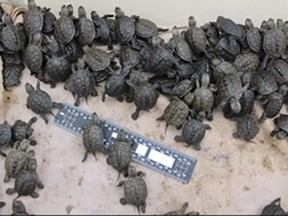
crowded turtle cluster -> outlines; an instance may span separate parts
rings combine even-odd
[[[99,83],[104,82],[104,91],[101,98],[104,103],[107,96],[114,98],[120,102],[134,103],[136,111],[130,115],[135,121],[139,116],[141,111],[148,111],[156,105],[160,94],[170,98],[170,102],[157,119],[166,123],[166,132],[169,125],[181,130],[180,134],[174,137],[175,142],[183,142],[199,151],[207,129],[212,128],[203,121],[213,121],[213,110],[221,110],[225,118],[236,122],[237,130],[232,136],[250,142],[256,137],[260,130],[259,124],[263,123],[267,118],[273,118],[275,128],[270,135],[282,139],[288,136],[288,115],[280,112],[283,106],[288,104],[288,67],[287,58],[288,22],[284,22],[280,19],[274,20],[270,18],[262,22],[260,27],[254,26],[252,20],[247,18],[244,24],[238,24],[226,17],[218,16],[216,20],[198,27],[194,16],[188,17],[189,27],[183,30],[175,26],[172,29],[172,37],[166,42],[159,33],[168,31],[168,29],[158,27],[153,21],[136,15],[129,16],[119,7],[115,7],[114,13],[101,16],[93,9],[89,17],[84,7],[79,5],[76,16],[72,4],[62,6],[58,18],[48,8],[37,5],[34,0],[28,0],[28,10],[24,15],[22,23],[13,23],[11,16],[0,9],[1,22],[0,29],[0,50],[3,63],[3,85],[5,90],[21,84],[21,74],[26,66],[30,71],[31,75],[38,79],[36,88],[29,83],[24,83],[27,94],[27,108],[39,116],[48,124],[47,114],[53,114],[52,109],[62,107],[61,103],[53,101],[49,94],[40,88],[41,81],[53,88],[60,82],[64,82],[64,89],[71,92],[75,100],[74,106],[79,106],[83,97],[87,102],[89,96],[95,97],[100,96],[98,92]],[[33,150],[27,151],[29,145],[36,145],[36,141],[30,137],[33,131],[31,126],[36,120],[35,116],[27,123],[19,119],[10,127],[6,121],[0,125],[0,147],[11,145],[12,149],[7,155],[0,151],[1,156],[5,156],[6,183],[11,178],[15,178],[15,187],[7,189],[6,194],[17,192],[18,196],[27,195],[36,198],[38,194],[35,189],[44,187],[36,173],[37,164]],[[131,148],[133,141],[126,138],[124,131],[119,131],[117,141],[109,148],[107,163],[118,171],[118,180],[122,172],[129,179],[125,181],[121,180],[117,186],[124,186],[125,198],[120,199],[121,204],[131,203],[144,213],[146,204],[147,188],[142,172],[131,166]],[[103,151],[103,131],[97,114],[93,113],[90,121],[83,129],[83,144],[86,150],[82,163],[87,159],[88,153],[92,153],[96,157],[96,152]],[[256,100],[260,102],[264,112],[257,120],[252,111]],[[26,212],[24,204],[16,199],[13,203],[13,213]],[[184,214],[189,203],[184,203],[181,209],[166,214]],[[106,45],[109,53],[98,46]],[[4,206],[4,202],[0,202],[0,207]],[[199,214],[197,211],[190,214]]]

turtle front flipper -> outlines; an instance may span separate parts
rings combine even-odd
[[[139,118],[140,109],[138,108],[136,108],[136,110],[131,116],[133,120],[137,120],[138,116]]]
[[[0,150],[0,155],[4,157],[6,157],[6,154]]]
[[[8,183],[9,182],[11,178],[6,174],[8,173],[6,173],[3,181],[4,183]]]
[[[6,194],[11,195],[16,192],[15,188],[9,188],[6,190]]]
[[[125,198],[121,198],[120,200],[120,204],[125,205],[128,203],[127,199]]]
[[[39,194],[38,193],[34,191],[33,194],[32,192],[30,196],[35,199],[39,197]]]
[[[4,207],[6,204],[5,202],[1,201],[0,204],[0,208]]]

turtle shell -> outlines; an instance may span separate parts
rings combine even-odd
[[[57,20],[57,19],[54,14],[49,10],[51,9],[48,9],[44,12],[43,17],[43,25],[42,32],[45,34],[49,34],[54,32],[55,28],[55,24]]]
[[[198,54],[204,51],[206,47],[207,43],[207,40],[206,35],[203,29],[195,27],[191,28],[189,28],[185,33],[184,35],[186,40],[189,44],[193,51]]]
[[[260,64],[259,55],[254,53],[247,53],[245,54],[241,54],[237,56],[234,62],[234,64],[239,71],[246,72],[253,72],[257,69]]]
[[[212,91],[210,89],[206,88],[197,88],[194,92],[194,99],[192,103],[192,107],[195,108],[196,111],[204,111],[208,112],[211,111],[214,105],[214,95]]]
[[[20,150],[13,149],[7,154],[4,165],[6,173],[7,176],[9,177],[16,178],[17,174],[22,170],[26,168],[25,167],[30,157],[29,157],[28,153],[25,152]]]
[[[27,105],[34,113],[39,114],[46,114],[50,112],[52,108],[52,100],[50,96],[45,92],[41,90],[37,90],[36,88],[36,90],[29,94],[27,100]]]
[[[278,85],[281,85],[288,82],[288,63],[285,61],[281,59],[276,59],[269,64],[268,69],[269,73],[270,73],[274,76],[275,80],[276,81]]]
[[[28,10],[27,13],[25,13],[23,20],[25,32],[26,32],[26,35],[31,35],[35,33],[36,32],[41,32],[43,27],[43,23],[44,19],[43,18],[43,14],[36,8],[32,10]]]
[[[140,37],[143,38],[147,38],[151,37],[155,35],[157,35],[158,31],[157,25],[153,22],[150,20],[142,18],[139,18],[134,21],[135,26],[135,34]]]
[[[184,39],[180,38],[178,38],[175,45],[176,51],[179,57],[183,60],[187,62],[191,62],[193,57],[192,52],[192,51],[189,45]]]
[[[55,34],[56,38],[59,43],[66,44],[70,42],[74,37],[76,31],[73,20],[69,17],[63,16],[58,19],[55,24]]]
[[[115,74],[111,76],[105,81],[105,94],[109,95],[111,97],[116,97],[120,96],[128,89],[128,85],[126,84],[124,76],[120,74]]]
[[[35,45],[30,43],[30,44],[27,45],[25,53],[25,63],[28,69],[32,72],[39,72],[39,71],[41,68],[43,61],[43,55],[41,50],[39,46]]]
[[[195,83],[193,81],[186,79],[181,81],[173,87],[171,93],[172,96],[176,96],[180,98],[184,97],[184,96],[194,88],[195,88]]]
[[[101,147],[102,148],[104,136],[103,138],[103,132],[101,128],[98,125],[92,124],[84,128],[82,137],[83,141],[83,144],[87,152],[91,152],[100,151]]]
[[[125,47],[120,49],[120,55],[119,57],[120,65],[123,67],[121,68],[126,67],[132,68],[135,67],[138,63],[140,59],[140,55],[139,52],[128,47]]]
[[[217,19],[217,25],[220,31],[221,31],[230,35],[235,36],[239,38],[241,38],[241,31],[238,25],[232,20],[231,19],[220,16]]]
[[[138,176],[130,178],[125,182],[124,192],[127,202],[138,207],[139,206],[144,205],[148,194],[146,182],[140,177]]]
[[[79,33],[78,40],[80,44],[84,45],[89,44],[94,40],[95,36],[95,27],[93,22],[87,18],[85,17],[83,17],[79,19],[78,26]]]
[[[63,46],[65,55],[65,57],[68,61],[72,63],[73,62],[74,62],[79,58],[81,57],[83,53],[82,48],[80,44],[76,42],[77,41],[73,39],[73,40]]]
[[[93,71],[101,71],[105,69],[110,66],[111,60],[111,59],[108,53],[103,50],[99,49],[95,47],[91,47],[93,48],[87,48],[89,49],[83,52],[85,52],[84,56],[84,60]]]
[[[17,175],[15,181],[15,187],[14,185],[16,192],[20,195],[25,195],[23,196],[31,195],[35,190],[37,185],[37,181],[35,176],[32,173],[25,170],[21,170]]]
[[[126,43],[130,41],[133,37],[135,32],[135,28],[133,20],[130,17],[126,16],[122,16],[118,18],[116,18],[115,23],[115,32],[119,43]]]
[[[265,33],[263,43],[263,48],[265,52],[269,57],[274,58],[280,58],[283,54],[285,52],[286,46],[286,39],[284,34],[282,30],[278,29],[275,30],[273,29]]]
[[[5,145],[9,143],[12,137],[12,131],[10,127],[7,124],[3,123],[5,124],[0,124],[0,147]]]
[[[255,118],[254,118],[250,115],[246,115],[242,117],[237,121],[237,131],[239,136],[245,140],[248,141],[256,137],[260,130],[256,122]]]
[[[148,110],[155,106],[156,103],[159,96],[159,95],[150,85],[146,85],[138,89],[136,89],[134,97],[134,103],[136,106],[138,108],[142,110]]]
[[[184,125],[182,131],[182,135],[184,140],[189,146],[192,145],[198,144],[201,142],[205,135],[206,131],[206,126],[202,123],[199,121],[195,119],[189,119]]]
[[[238,72],[237,68],[231,63],[227,61],[224,61],[216,65],[213,70],[213,77],[216,82],[221,82],[221,81],[226,75],[231,74],[237,74]]]
[[[4,27],[0,34],[1,38],[1,42],[2,42],[4,46],[10,50],[15,51],[21,50],[25,46],[26,38],[23,32],[19,27],[20,26],[11,24]]]
[[[278,199],[277,199],[274,201],[271,203],[265,206],[262,211],[261,215],[284,215],[286,214],[284,210],[280,205],[281,204],[276,204],[276,202],[275,201],[278,201]],[[280,198],[279,200],[280,201]]]
[[[61,82],[66,81],[71,74],[71,66],[69,62],[64,56],[60,56],[60,57],[54,55],[52,58],[49,58],[46,64],[46,71],[49,77],[54,82]]]
[[[267,95],[273,92],[277,91],[278,87],[278,86],[274,78],[274,76],[270,73],[266,73],[261,71],[257,71],[253,76],[252,81],[253,84],[256,88],[257,92],[263,95]]]
[[[276,116],[280,111],[283,105],[283,99],[282,95],[276,92],[274,92],[270,94],[268,98],[268,102],[264,105],[264,109],[267,117],[270,118],[272,118]]]
[[[262,47],[262,38],[260,34],[259,29],[255,28],[251,28],[253,29],[249,29],[246,34],[246,39],[248,44],[250,48],[250,49],[257,53],[259,53]]]
[[[150,58],[149,63],[150,61],[150,67],[153,72],[159,74],[165,73],[172,67],[173,63],[173,56],[165,49],[161,47],[158,48],[150,53]]]
[[[10,64],[8,65],[4,65],[3,72],[3,83],[5,88],[7,87],[16,86],[20,85],[21,81],[20,80],[22,73],[22,72],[24,69],[24,65],[22,64]]]
[[[284,114],[281,114],[277,119],[277,124],[279,128],[286,132],[288,132],[288,115]]]

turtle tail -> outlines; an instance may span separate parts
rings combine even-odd
[[[118,181],[120,177],[121,171],[118,171],[118,175],[117,180]]]
[[[138,215],[140,215],[140,206],[138,204],[137,209],[138,211]]]
[[[18,199],[21,195],[19,193],[18,195],[14,200],[14,201]]]

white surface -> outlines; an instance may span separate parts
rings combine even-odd
[[[159,152],[153,149],[152,149],[149,154],[148,157],[149,159],[154,160],[154,161],[159,163],[170,168],[172,168],[173,164],[175,160],[175,159]]]

